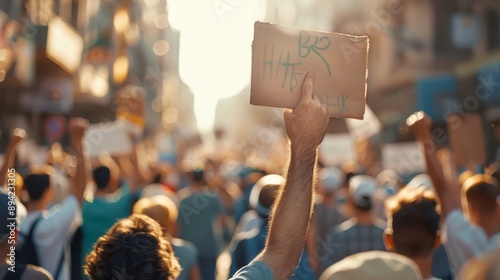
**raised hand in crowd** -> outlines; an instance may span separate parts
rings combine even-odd
[[[76,158],[76,172],[73,178],[73,186],[72,190],[74,195],[81,203],[83,199],[83,195],[88,181],[87,172],[88,174],[89,164],[88,159],[85,155],[83,139],[85,132],[88,127],[88,121],[82,118],[72,118],[69,123],[69,129],[71,145],[73,151]]]
[[[293,109],[287,109],[284,114],[286,131],[290,141],[290,158],[287,169],[285,185],[280,186],[272,212],[269,232],[266,245],[262,253],[249,265],[237,272],[233,279],[288,279],[293,273],[299,262],[301,254],[305,244],[306,236],[311,216],[313,195],[315,166],[317,161],[317,149],[325,135],[329,120],[327,112],[317,97],[313,93],[314,73],[308,73],[303,83],[300,103]]]
[[[431,131],[432,125],[432,121],[424,112],[420,111],[409,116],[407,120],[407,124],[411,132],[416,138],[421,148],[427,167],[427,172],[431,178],[433,184],[441,203],[442,213],[445,218],[451,211],[460,207],[455,195],[450,195],[450,194],[458,191],[459,186],[450,186],[446,179],[441,162],[439,161],[437,148],[433,140]]]
[[[10,140],[7,149],[3,163],[0,170],[0,185],[5,186],[7,177],[8,173],[8,170],[13,167],[15,155],[16,153],[16,149],[19,143],[23,140],[26,135],[24,129],[17,128],[12,131],[10,136]]]
[[[443,167],[438,159],[436,146],[433,140],[431,131],[432,123],[429,117],[421,111],[410,116],[407,120],[407,124],[421,146],[427,166],[428,172],[440,201],[443,217],[443,242],[446,248],[453,273],[457,274],[467,260],[486,252],[500,245],[500,206],[497,202],[497,198],[500,194],[498,183],[492,176],[480,174],[475,175],[465,180],[461,187],[456,184],[456,180],[450,179],[453,174],[449,165],[450,161]],[[461,204],[464,212],[460,211]],[[460,195],[456,194],[460,189]],[[460,201],[455,198],[460,197]]]

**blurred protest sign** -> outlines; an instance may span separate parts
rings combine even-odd
[[[447,121],[448,132],[450,139],[450,145],[452,153],[454,156],[454,160],[457,166],[465,167],[469,167],[473,165],[482,165],[486,163],[485,142],[482,120],[480,114],[474,113],[461,115],[455,114],[449,114]]]
[[[407,174],[424,172],[426,168],[425,167],[425,163],[422,157],[422,155],[417,142],[407,142],[405,143],[399,143],[387,144],[382,146],[382,163],[384,169],[391,169],[397,172],[402,175]]]
[[[417,109],[425,112],[434,122],[439,123],[445,122],[444,115],[446,117],[448,108],[455,108],[460,105],[458,92],[459,93],[457,78],[452,74],[442,74],[419,78],[416,82]]]
[[[77,71],[80,65],[83,46],[83,39],[75,29],[63,19],[60,17],[56,16],[51,18],[48,24],[48,31],[46,49],[47,56],[55,62],[71,73]]]
[[[373,136],[380,132],[381,128],[380,121],[370,108],[366,105],[365,111],[365,115],[363,120],[350,119],[346,119],[346,124],[351,135],[355,139],[359,140],[368,139]]]
[[[126,127],[122,123],[114,122],[105,122],[101,123],[90,125],[85,134],[85,142],[89,156],[92,157],[98,157],[102,152],[113,156],[116,155],[122,155],[129,154],[132,149],[132,143]]]
[[[141,87],[128,85],[119,91],[118,90],[115,102],[116,107],[116,118],[119,122],[123,122],[123,126],[127,127],[127,131],[136,137],[140,136],[145,126],[145,90]]]
[[[346,161],[356,159],[355,147],[351,137],[349,134],[327,134],[319,147],[319,153],[320,161],[326,166],[334,166],[339,165]]]
[[[275,24],[256,22],[252,50],[252,75],[250,104],[275,107],[293,108],[298,104],[303,80],[307,71],[315,72],[314,94],[320,98],[327,109],[330,116],[349,118],[363,119],[365,104],[367,69],[368,36],[353,36],[316,31],[284,26]]]

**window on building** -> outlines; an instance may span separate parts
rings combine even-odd
[[[462,40],[464,38],[463,34],[470,36],[472,33],[469,28],[477,24],[476,20],[472,14],[471,9],[461,4],[455,0],[441,0],[439,1],[434,1],[435,9],[435,22],[434,45],[434,51],[437,58],[466,59],[472,57],[473,52],[473,48],[463,46],[468,44],[460,40],[457,45],[457,39]],[[458,35],[454,37],[454,34],[460,34]],[[478,28],[476,32],[480,32]]]
[[[487,50],[490,51],[500,48],[500,16],[498,12],[492,10],[488,10],[486,13],[486,19],[487,41]]]

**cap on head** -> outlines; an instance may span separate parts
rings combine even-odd
[[[259,179],[255,184],[250,195],[250,199],[249,201],[251,208],[256,210],[260,215],[267,216],[274,201],[275,193],[279,188],[285,181],[284,177],[279,175],[273,174],[269,174],[271,175],[266,175]]]
[[[433,186],[432,181],[429,175],[425,173],[415,176],[407,185],[407,187],[414,189],[416,189],[423,186],[424,188],[425,186],[426,190],[433,190]]]
[[[395,253],[379,251],[371,251],[352,255],[331,266],[321,275],[320,280],[339,280],[362,279],[374,279],[397,280],[403,279],[408,280],[419,280],[423,278],[417,265],[410,259],[404,256]]]
[[[328,168],[324,168],[320,170],[319,177],[320,183],[319,185],[323,190],[326,193],[332,193],[341,188],[344,182],[345,176],[340,169],[334,167],[330,167]]]
[[[358,175],[351,178],[349,182],[349,194],[352,201],[355,205],[361,209],[366,210],[371,209],[372,205],[372,201],[376,191],[376,181],[373,177],[366,175]]]

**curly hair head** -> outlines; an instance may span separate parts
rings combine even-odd
[[[176,279],[181,269],[177,260],[174,255],[171,245],[162,236],[162,230],[158,223],[152,219],[144,215],[135,214],[119,221],[104,235],[99,238],[90,254],[86,257],[85,272],[92,280],[116,279],[143,280],[163,279],[168,280]]]

